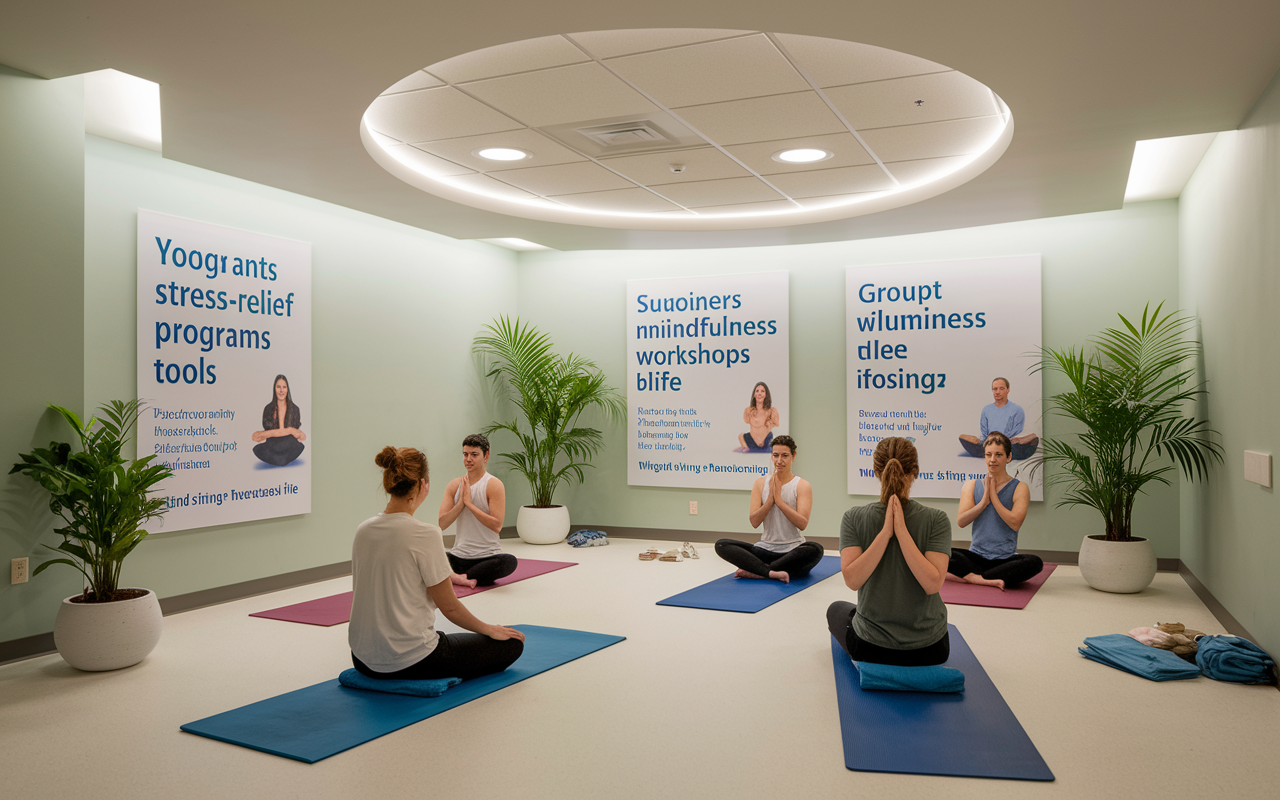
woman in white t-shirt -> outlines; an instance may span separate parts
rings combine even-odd
[[[354,666],[363,674],[372,678],[407,679],[471,678],[502,671],[516,661],[523,651],[524,634],[511,628],[484,623],[471,614],[455,596],[440,528],[413,518],[429,492],[429,469],[425,455],[416,449],[387,447],[378,454],[374,462],[383,469],[383,487],[391,497],[384,512],[362,523],[357,530],[352,550],[353,599],[349,638]],[[473,633],[447,635],[434,629],[437,608],[451,622]]]

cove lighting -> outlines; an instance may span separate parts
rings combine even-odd
[[[85,108],[85,133],[160,152],[161,148],[161,117],[159,84],[111,69],[84,74]]]
[[[1201,134],[1140,141],[1136,142],[1131,168],[1124,198],[1125,202],[1178,198],[1218,133]]]
[[[549,250],[554,249],[549,247],[526,240],[512,237],[507,237],[503,238],[493,238],[480,240],[510,249],[520,251]]]
[[[515,161],[527,158],[529,154],[521,150],[510,148],[493,147],[475,150],[475,155],[489,160],[500,161]]]
[[[812,148],[798,148],[780,151],[772,156],[773,160],[784,163],[801,164],[819,162],[832,158],[834,154],[827,150]]]

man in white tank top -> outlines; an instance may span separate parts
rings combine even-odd
[[[519,563],[514,556],[503,553],[499,542],[505,511],[505,489],[501,481],[487,472],[490,446],[487,438],[478,433],[464,438],[462,452],[466,474],[451,481],[446,488],[439,512],[439,525],[442,530],[454,524],[455,536],[454,547],[447,555],[453,571],[451,579],[454,584],[473,588],[478,585],[491,585],[497,580],[513,573]]]

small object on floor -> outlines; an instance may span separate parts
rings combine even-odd
[[[1147,646],[1170,651],[1176,655],[1183,656],[1195,653],[1198,646],[1194,637],[1204,635],[1197,631],[1188,631],[1179,623],[1175,623],[1178,630],[1174,631],[1167,631],[1159,627],[1140,627],[1129,631],[1127,635]]]
[[[854,662],[858,672],[861,689],[865,691],[885,691],[951,693],[964,692],[965,676],[958,670],[941,666],[918,666],[914,667],[889,665],[867,662]]]
[[[1247,684],[1272,684],[1276,682],[1275,673],[1276,663],[1267,652],[1248,640],[1241,637],[1224,635],[1220,636],[1205,636],[1200,639],[1195,661],[1206,676],[1219,681]]]
[[[1040,573],[1023,583],[1002,591],[995,587],[978,585],[947,580],[939,591],[944,604],[955,605],[968,605],[1021,610],[1025,608],[1056,568],[1057,564],[1046,562]]]
[[[456,677],[443,679],[403,680],[371,678],[353,668],[343,671],[338,678],[340,685],[353,689],[423,697],[439,697],[449,689],[461,683],[461,679]]]
[[[679,562],[684,560],[683,557],[678,549],[672,549],[660,555],[658,560],[666,562]]]
[[[788,583],[772,580],[740,580],[732,573],[659,601],[657,605],[749,613],[754,613],[814,585],[839,572],[840,557],[832,555],[826,556],[803,578],[793,579]]]
[[[605,532],[600,530],[583,529],[570,534],[565,541],[571,546],[576,548],[583,547],[606,546],[610,543]]]
[[[1154,681],[1191,679],[1199,676],[1201,670],[1195,665],[1190,664],[1171,652],[1147,646],[1124,634],[1110,634],[1105,636],[1088,637],[1078,651],[1084,658]]]
[[[680,551],[684,558],[691,559],[699,559],[700,557],[694,546],[689,542],[684,542]]]
[[[949,625],[950,656],[943,666],[961,671],[965,677],[965,692],[951,693],[860,691],[857,666],[834,637],[830,638],[845,766],[851,770],[873,772],[1042,781],[1051,781],[1055,778],[1031,740],[955,626]]]
[[[655,561],[661,554],[661,552],[655,549],[650,549],[640,553],[638,558],[642,561]]]

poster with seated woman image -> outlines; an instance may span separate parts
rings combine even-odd
[[[138,425],[138,455],[152,454],[175,472],[158,489],[170,506],[152,532],[174,531],[306,513],[311,511],[311,468],[314,456],[311,391],[311,249],[308,243],[140,210],[138,217],[138,396],[148,404]]]

